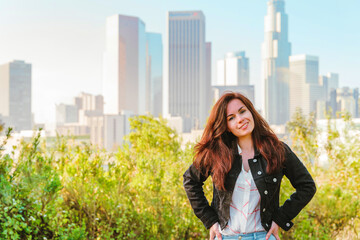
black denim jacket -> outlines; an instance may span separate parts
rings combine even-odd
[[[261,223],[265,230],[269,231],[272,220],[282,228],[287,231],[292,227],[293,223],[291,222],[312,198],[317,190],[313,179],[303,164],[284,142],[285,152],[285,159],[284,166],[275,174],[268,175],[266,172],[267,161],[255,150],[254,158],[248,160],[250,169],[261,198],[260,207]],[[202,185],[207,178],[192,165],[189,168],[184,174],[184,187],[188,198],[196,216],[202,221],[205,227],[209,229],[214,223],[219,222],[221,229],[225,228],[230,217],[230,204],[232,200],[232,195],[238,175],[241,171],[242,162],[240,154],[236,154],[233,158],[232,167],[225,179],[225,185],[226,191],[219,190],[213,185],[213,199],[210,207],[204,194]],[[284,203],[280,208],[279,205],[279,193],[281,181],[284,175],[289,179],[292,185],[297,190]]]

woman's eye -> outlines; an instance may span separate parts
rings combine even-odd
[[[241,114],[245,112],[247,110],[241,110],[240,112]]]
[[[228,117],[228,121],[232,120],[233,118],[234,120],[234,117],[230,117],[229,119]]]

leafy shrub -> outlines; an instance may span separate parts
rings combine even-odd
[[[299,215],[295,220],[295,225],[291,230],[282,234],[282,239],[360,239],[360,222],[359,218],[360,212],[360,200],[358,192],[360,188],[360,171],[360,140],[359,129],[353,124],[348,114],[342,114],[345,125],[341,133],[338,131],[335,123],[328,119],[326,132],[321,133],[315,123],[313,114],[307,119],[298,111],[287,125],[290,132],[293,143],[293,148],[307,166],[315,180],[317,187],[317,193],[309,204]],[[290,194],[293,190],[289,182],[285,181],[282,185],[282,200],[284,201]],[[328,157],[326,166],[321,165],[318,160],[323,151]],[[322,146],[318,146],[320,134],[325,134],[325,139]]]
[[[131,119],[132,132],[126,137],[126,144],[115,153],[107,152],[87,143],[78,143],[72,138],[58,137],[53,146],[47,146],[45,140],[36,135],[31,142],[23,142],[13,151],[19,151],[19,155],[13,154],[1,154],[4,143],[0,144],[0,239],[59,239],[63,240],[92,239],[208,239],[208,232],[194,215],[186,196],[182,184],[182,175],[193,160],[193,144],[182,147],[177,133],[168,127],[163,119],[158,120],[148,116],[142,116]],[[342,134],[330,123],[326,134],[327,138],[323,147],[329,157],[327,168],[320,167],[317,160],[319,156],[317,137],[319,132],[313,119],[306,119],[299,113],[288,125],[293,144],[292,148],[307,165],[317,184],[318,190],[314,198],[295,220],[295,225],[289,232],[282,232],[282,239],[359,239],[359,182],[360,136],[352,134],[355,127],[349,118],[345,119],[347,126]],[[293,190],[289,181],[283,181],[280,199],[285,200]],[[210,178],[204,185],[206,194],[211,202],[212,185]],[[7,138],[11,137],[8,131]]]

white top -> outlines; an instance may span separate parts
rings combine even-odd
[[[261,224],[260,211],[260,195],[254,181],[250,169],[248,173],[244,169],[242,164],[242,169],[237,179],[234,189],[232,197],[232,201],[230,205],[230,218],[228,223],[225,229],[223,230],[220,229],[221,234],[226,235],[244,234],[262,231],[265,231]],[[239,147],[239,153],[241,153],[241,149]]]

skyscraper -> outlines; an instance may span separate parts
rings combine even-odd
[[[15,60],[15,61],[4,64],[0,66],[0,114],[4,119],[6,126],[12,126],[15,131],[28,130],[32,129],[31,97],[32,73],[31,65],[23,61]]]
[[[151,113],[153,116],[157,116],[162,113],[162,91],[163,85],[162,87],[163,77],[163,51],[162,38],[161,34],[155,33],[146,33],[147,42],[146,43],[146,78],[147,84],[146,82],[147,87],[146,96],[146,111]]]
[[[217,81],[217,85],[232,86],[249,85],[249,59],[245,55],[244,50],[239,52],[230,52],[226,54],[225,59],[218,60],[217,65],[217,73],[218,77]]]
[[[307,115],[311,112],[316,111],[316,105],[318,100],[325,100],[323,88],[319,83],[319,62],[318,57],[315,56],[305,55],[290,56],[290,64],[289,68],[290,72],[290,81],[289,85],[290,99],[290,118],[294,114],[297,107],[301,108],[303,113]]]
[[[95,116],[100,116],[104,114],[104,99],[102,95],[95,95],[83,92],[82,92],[74,99],[75,101],[75,105],[77,106],[78,114],[78,120],[79,124],[88,126],[89,124],[89,118]]]
[[[167,31],[165,61],[166,65],[165,84],[165,90],[167,91],[168,105],[166,110],[173,116],[180,116],[184,119],[183,130],[188,133],[192,128],[201,128],[204,126],[208,112],[207,105],[207,91],[211,82],[206,79],[206,54],[205,31],[205,15],[200,11],[180,11],[178,12],[168,12],[167,19]]]
[[[208,84],[205,85],[209,88],[206,91],[207,96],[206,105],[206,110],[207,108],[209,112],[211,108],[214,103],[213,100],[211,85],[212,79],[211,75],[212,73],[212,43],[210,42],[206,42],[206,69],[205,80]]]
[[[104,73],[103,84],[104,110],[105,114],[117,114],[124,110],[133,112],[136,114],[145,114],[146,92],[146,44],[145,23],[136,17],[120,15],[116,15],[106,18],[106,50],[104,54]]]
[[[335,73],[327,73],[326,77],[327,77],[328,86],[327,89],[329,93],[332,90],[330,89],[335,89],[339,88],[339,74]]]
[[[352,89],[348,87],[344,87],[340,88],[334,89],[332,87],[330,97],[331,106],[333,113],[333,117],[337,117],[338,119],[341,115],[338,113],[349,113],[352,117],[356,118],[359,117],[358,114],[359,91],[359,89],[357,88]]]
[[[264,41],[262,45],[263,78],[265,90],[264,108],[265,112],[265,118],[272,124],[284,124],[289,118],[289,88],[288,77],[289,57],[291,54],[291,45],[288,40],[288,18],[284,8],[285,4],[283,0],[269,0],[268,3],[267,14],[264,20]]]
[[[66,104],[61,103],[56,105],[56,121],[57,127],[69,123],[77,123],[79,120],[79,110],[77,106],[76,105]]]
[[[337,103],[336,102],[336,89],[339,88],[339,75],[336,73],[327,73],[324,77],[324,75],[319,76],[319,83],[321,86],[322,84],[325,103],[322,107],[324,114],[319,114],[317,109],[317,113],[320,119],[321,118],[326,118],[326,114],[324,113],[330,113],[331,111],[331,116],[335,118],[336,116]]]

